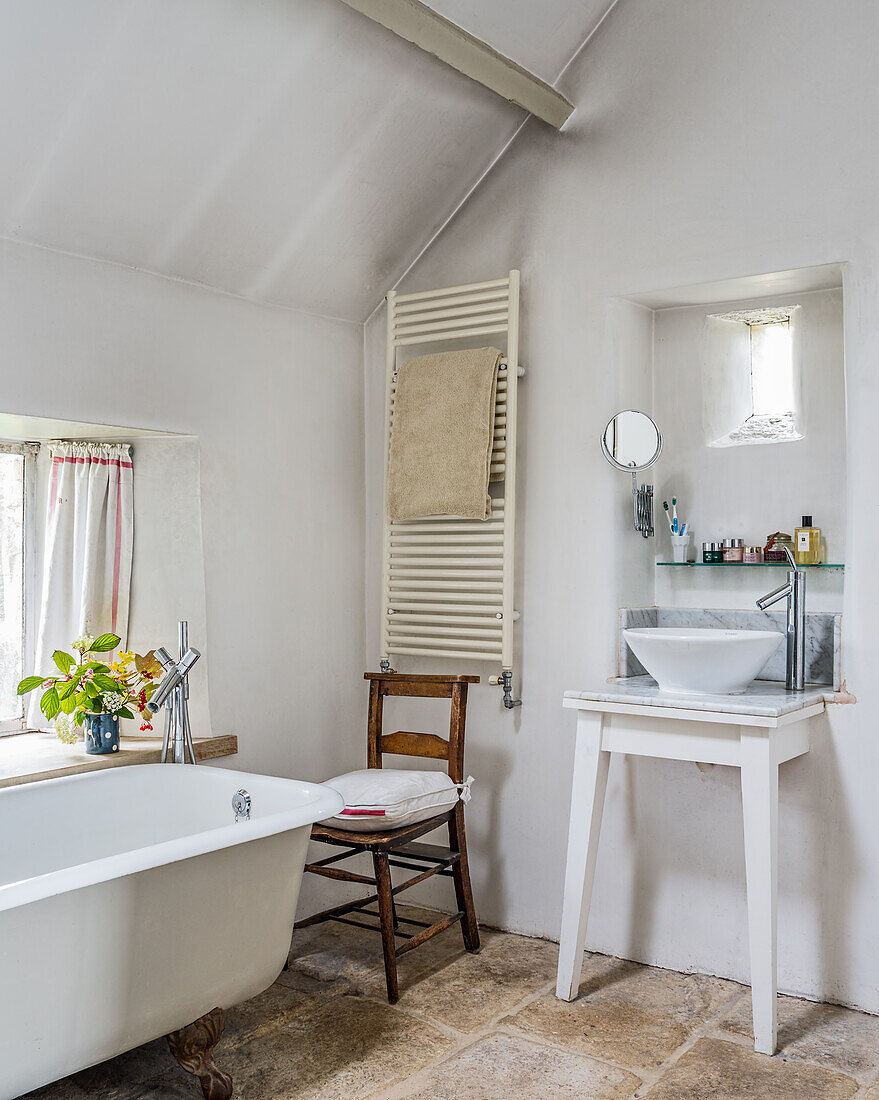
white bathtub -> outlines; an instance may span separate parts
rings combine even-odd
[[[216,1006],[226,1008],[264,990],[280,973],[288,950],[311,823],[338,812],[343,799],[323,786],[203,766],[142,764],[0,790],[0,1100],[7,1100],[189,1024]],[[235,823],[231,799],[243,787],[252,798],[251,821]]]

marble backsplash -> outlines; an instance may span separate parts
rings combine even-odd
[[[646,671],[624,641],[622,630],[634,627],[690,627],[786,631],[786,611],[735,610],[647,607],[620,609],[619,658],[619,676],[624,677],[644,675]],[[806,640],[806,680],[810,683],[832,685],[835,690],[841,686],[841,614],[807,611]],[[782,643],[758,675],[758,680],[785,681],[785,649]]]

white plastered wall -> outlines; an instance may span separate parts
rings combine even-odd
[[[861,703],[833,709],[816,727],[815,751],[783,769],[780,814],[780,982],[784,989],[879,1009],[879,965],[874,948],[875,913],[879,907],[879,836],[876,646],[878,512],[872,489],[879,417],[879,324],[879,240],[874,183],[879,162],[879,121],[872,75],[879,14],[874,6],[848,0],[829,11],[819,0],[699,4],[686,0],[628,0],[617,7],[561,83],[578,109],[562,135],[530,123],[494,172],[404,281],[403,292],[497,276],[515,265],[523,275],[520,491],[521,642],[516,671],[525,703],[520,712],[504,712],[496,689],[475,688],[469,721],[468,769],[479,778],[467,814],[476,897],[483,920],[551,938],[558,936],[573,744],[573,719],[560,708],[563,690],[596,684],[615,671],[616,608],[653,594],[653,546],[628,531],[629,488],[601,457],[597,439],[609,414],[626,404],[649,404],[649,386],[619,377],[607,344],[608,300],[645,291],[844,261],[847,442],[844,672]],[[617,759],[612,766],[588,944],[595,948],[668,966],[748,978],[741,811],[737,774],[719,767],[706,776],[691,765]],[[366,331],[368,657],[376,660],[384,318],[376,314]]]

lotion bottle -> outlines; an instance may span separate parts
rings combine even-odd
[[[805,514],[802,518],[802,526],[795,529],[794,544],[794,551],[797,564],[802,565],[816,565],[821,563],[822,553],[822,545],[821,530],[812,525],[812,516]]]

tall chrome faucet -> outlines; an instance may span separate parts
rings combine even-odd
[[[189,691],[188,676],[189,672],[200,656],[200,652],[188,645],[188,621],[180,621],[178,625],[179,659],[175,660],[163,646],[155,649],[155,656],[166,674],[146,706],[154,714],[164,705],[166,709],[166,715],[161,762],[169,762],[169,755],[174,763],[186,763],[187,755],[191,764],[197,764],[189,719],[188,706]]]
[[[760,610],[766,610],[781,599],[787,599],[786,657],[786,686],[788,690],[803,691],[805,686],[806,596],[806,573],[798,568],[794,556],[789,547],[784,546],[790,566],[787,583],[755,601]]]

